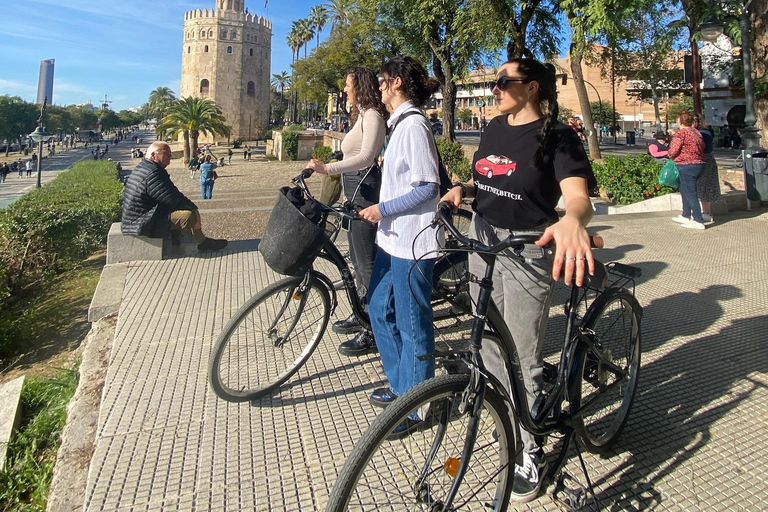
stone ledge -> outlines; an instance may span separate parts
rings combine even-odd
[[[5,463],[7,448],[14,431],[18,428],[21,417],[21,405],[20,407],[21,392],[25,378],[24,376],[0,385],[0,471],[2,471]]]
[[[120,264],[106,265],[103,269],[88,311],[88,320],[93,323],[105,317],[118,312],[121,304],[124,285],[127,276],[128,268],[128,264],[122,263]]]
[[[140,236],[124,235],[121,232],[120,223],[113,223],[110,228],[107,240],[107,265],[123,262],[145,260],[162,260],[163,254],[163,239]]]

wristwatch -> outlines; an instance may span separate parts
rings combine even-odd
[[[463,200],[466,196],[466,187],[464,183],[460,182],[454,182],[453,184],[453,188],[458,187],[462,188],[461,189],[461,197]]]

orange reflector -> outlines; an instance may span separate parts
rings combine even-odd
[[[455,478],[460,464],[460,460],[455,458],[449,457],[444,464],[444,468],[446,472],[453,478]]]
[[[298,292],[295,292],[293,295],[293,299],[296,300],[301,300],[301,299],[303,296],[303,294]]]

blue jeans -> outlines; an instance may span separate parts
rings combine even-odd
[[[368,308],[374,335],[381,359],[391,390],[398,396],[419,383],[434,376],[434,359],[420,360],[419,356],[433,354],[435,345],[433,319],[433,312],[430,305],[434,259],[418,261],[396,258],[379,249],[376,255],[370,284]]]
[[[208,180],[201,181],[201,187],[202,199],[212,199],[212,191],[214,186],[214,182],[213,178]]]
[[[694,220],[703,224],[703,218],[697,192],[697,182],[702,175],[704,168],[704,164],[689,164],[687,165],[677,165],[678,169],[680,181],[680,190],[682,198],[682,216],[689,219],[692,215]]]

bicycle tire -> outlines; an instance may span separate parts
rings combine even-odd
[[[302,283],[302,276],[278,281],[250,298],[225,325],[213,347],[208,370],[210,385],[217,396],[229,402],[242,402],[257,399],[269,393],[284,383],[300,369],[315,350],[326,329],[330,315],[330,295],[325,285],[313,277],[303,294],[296,296],[297,287]],[[253,328],[247,323],[252,318]]]
[[[427,507],[436,505],[453,484],[453,477],[448,471],[457,469],[467,435],[469,414],[459,415],[456,407],[469,382],[469,374],[447,374],[422,382],[398,398],[379,415],[357,443],[342,469],[329,497],[326,512],[338,512],[350,510],[442,510]],[[501,396],[491,388],[486,389],[476,441],[467,471],[459,488],[451,510],[484,510],[502,512],[507,508],[512,487],[517,431],[509,408]],[[430,410],[420,428],[403,439],[388,440],[390,433],[416,410],[422,413],[427,405]],[[423,468],[426,480],[417,488],[413,487]],[[426,463],[430,453],[434,453],[430,464]],[[391,498],[395,503],[382,503]],[[439,437],[442,428],[444,435]]]
[[[584,328],[594,331],[593,343],[603,356],[608,356],[612,362],[627,377],[617,378],[616,372],[601,364],[591,348],[583,355],[578,370],[578,388],[575,394],[575,415],[574,428],[584,447],[591,453],[602,454],[609,450],[625,426],[635,395],[639,375],[641,355],[640,307],[633,295],[624,289],[610,289],[603,292],[593,303],[583,320]]]

